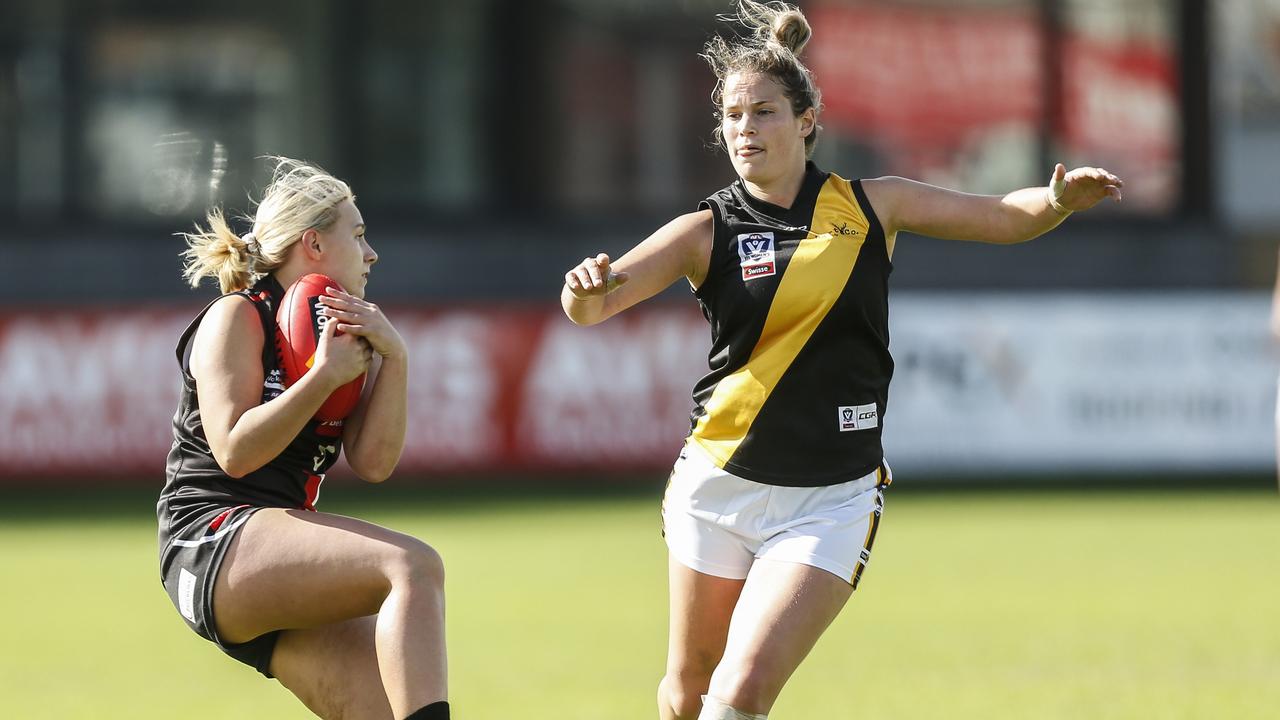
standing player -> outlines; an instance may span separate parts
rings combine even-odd
[[[157,507],[163,584],[190,627],[234,658],[281,682],[318,716],[329,717],[447,719],[443,567],[437,552],[416,539],[362,521],[314,511],[320,482],[344,445],[351,469],[368,482],[381,482],[391,474],[403,449],[406,418],[407,351],[403,340],[378,307],[362,299],[370,268],[378,257],[366,240],[364,223],[348,185],[314,166],[281,158],[257,208],[251,234],[238,238],[216,208],[208,216],[209,228],[189,235],[185,276],[195,287],[203,277],[216,277],[224,294],[197,315],[176,348],[184,382],[164,488]],[[320,301],[327,318],[311,370],[289,388],[283,387],[275,349],[275,314],[286,287],[310,272],[327,275],[343,287]],[[362,399],[344,422],[322,422],[312,418],[332,391],[368,372]]]
[[[1055,167],[1048,187],[1022,189],[1003,196],[971,196],[895,177],[849,181],[807,163],[817,137],[820,94],[797,57],[812,32],[803,14],[791,6],[741,0],[738,17],[750,36],[730,42],[715,37],[704,50],[718,81],[714,97],[723,142],[739,179],[641,242],[614,264],[604,253],[587,259],[567,273],[561,299],[565,312],[577,324],[600,323],[685,277],[711,324],[710,372],[694,387],[693,425],[664,497],[664,530],[670,557],[670,631],[667,669],[657,696],[662,719],[736,720],[766,718],[784,684],[852,594],[869,559],[891,475],[882,455],[881,426],[893,364],[888,349],[887,282],[894,243],[899,230],[950,239],[1006,243],[1024,242],[1057,226],[1070,212],[1088,209],[1107,196],[1120,200],[1121,179],[1101,169]]]

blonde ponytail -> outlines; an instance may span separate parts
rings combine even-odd
[[[242,238],[232,231],[221,209],[213,208],[207,215],[208,231],[196,226],[196,233],[180,233],[187,241],[188,249],[182,253],[185,260],[183,275],[195,288],[204,277],[216,277],[222,293],[233,292],[250,287],[257,278],[284,265],[290,249],[307,229],[328,230],[338,220],[338,204],[355,198],[347,184],[314,165],[284,157],[269,157],[275,163],[270,184],[264,191],[253,217],[240,218],[252,224],[252,231]]]
[[[254,273],[254,260],[249,244],[233,232],[220,208],[214,208],[207,213],[208,230],[204,230],[197,224],[194,233],[181,233],[187,242],[188,249],[181,254],[185,258],[183,276],[194,288],[206,277],[216,278],[223,293],[233,292],[251,286]]]

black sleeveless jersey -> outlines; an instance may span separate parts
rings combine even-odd
[[[199,324],[211,306],[212,302],[191,322],[177,344],[177,357],[182,377],[181,397],[173,423],[174,440],[167,459],[166,482],[159,500],[159,515],[168,518],[172,527],[182,527],[185,514],[197,514],[213,504],[231,506],[240,505],[314,509],[323,475],[337,459],[341,445],[342,421],[330,422],[311,420],[281,454],[264,466],[238,479],[228,476],[217,463],[209,447],[202,425],[195,380],[190,371],[190,347]],[[260,315],[264,334],[262,403],[269,402],[285,391],[277,351],[276,309],[285,292],[273,276],[268,275],[248,290],[232,293],[249,299]]]
[[[714,214],[714,241],[707,277],[694,293],[711,325],[710,372],[695,385],[690,440],[705,450],[719,467],[754,482],[788,486],[825,486],[853,480],[876,470],[883,460],[881,433],[893,363],[889,351],[887,288],[891,268],[884,232],[857,180],[851,182],[808,164],[800,191],[791,208],[782,208],[751,196],[740,180],[699,204]]]

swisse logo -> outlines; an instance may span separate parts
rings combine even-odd
[[[775,275],[776,271],[774,233],[770,232],[764,233],[751,233],[738,235],[737,239],[738,251],[743,280],[747,280]]]
[[[840,432],[872,429],[878,427],[878,411],[875,403],[856,406],[839,406],[838,411],[838,423]]]

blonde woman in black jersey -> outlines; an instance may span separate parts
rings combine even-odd
[[[364,299],[366,282],[377,256],[365,237],[365,224],[348,185],[313,165],[281,158],[243,238],[232,231],[218,209],[208,215],[209,228],[189,234],[185,275],[194,287],[205,277],[216,278],[223,293],[196,317],[178,342],[177,357],[183,382],[164,488],[157,506],[162,581],[179,613],[193,630],[236,659],[281,682],[320,717],[448,720],[442,560],[434,550],[415,538],[355,519],[316,511],[320,483],[344,447],[349,466],[365,481],[382,482],[396,467],[405,439],[408,358],[405,343],[378,306]],[[287,287],[310,272],[326,275],[342,287],[319,299],[326,323],[310,370],[287,389],[283,385],[275,347],[275,315]],[[314,418],[331,392],[367,372],[363,395],[352,413],[340,421]],[[216,688],[203,701],[216,705]]]
[[[808,162],[817,137],[820,94],[798,56],[812,32],[803,15],[792,6],[740,1],[738,19],[750,31],[746,39],[709,41],[704,53],[719,80],[714,97],[722,138],[739,180],[649,236],[615,263],[604,253],[587,259],[566,273],[561,305],[574,323],[596,324],[654,295],[682,277],[690,284],[712,327],[709,373],[695,386],[691,429],[663,500],[664,531],[669,549],[670,625],[668,665],[657,695],[661,720],[733,720],[765,718],[789,677],[848,600],[868,562],[891,476],[879,441],[893,363],[888,351],[887,279],[895,236],[900,230],[947,239],[1007,244],[1028,241],[1108,197],[1120,200],[1122,180],[1101,168],[1053,169],[1048,186],[1017,190],[1003,196],[969,195],[895,177],[848,181]]]

